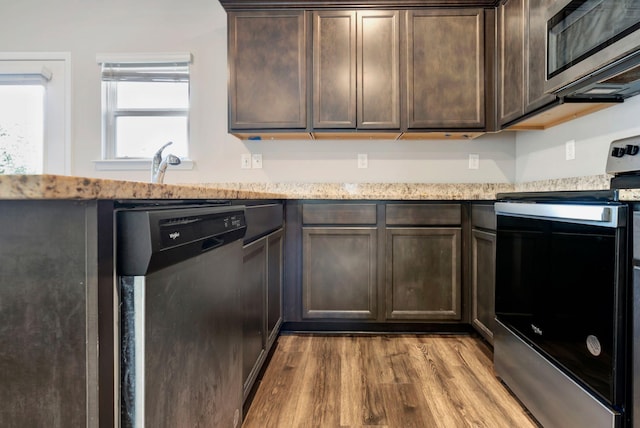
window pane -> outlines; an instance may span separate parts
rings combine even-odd
[[[189,108],[188,82],[117,82],[117,108],[121,109],[136,108]]]
[[[44,87],[37,85],[0,85],[0,174],[39,174],[43,172],[44,122]]]
[[[186,117],[165,117],[121,116],[116,118],[116,137],[117,141],[116,158],[123,158],[129,157],[138,158],[151,158],[158,149],[168,141],[173,141],[172,145],[166,148],[163,154],[171,153],[179,157],[188,157],[187,138],[188,121]]]

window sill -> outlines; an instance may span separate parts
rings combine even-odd
[[[151,159],[110,159],[108,160],[94,160],[95,170],[102,171],[114,171],[137,170],[144,170],[151,171]],[[195,163],[192,159],[182,159],[180,165],[169,165],[168,169],[175,170],[192,170]]]

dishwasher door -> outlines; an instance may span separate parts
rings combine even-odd
[[[246,229],[243,207],[216,207],[203,209],[144,212],[138,211],[122,212],[118,219],[119,252],[120,326],[121,347],[120,363],[121,425],[125,427],[236,427],[240,425],[242,404],[241,351],[242,323],[239,293],[242,263],[242,237]]]

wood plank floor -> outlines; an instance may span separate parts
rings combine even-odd
[[[261,427],[458,427],[525,428],[538,426],[493,374],[491,351],[484,342],[472,336],[454,335],[282,335],[243,423],[244,428]]]

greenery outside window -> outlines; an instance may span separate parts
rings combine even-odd
[[[70,91],[70,54],[61,52],[47,53],[0,53],[0,174],[53,174],[66,175],[71,173],[69,127]]]

